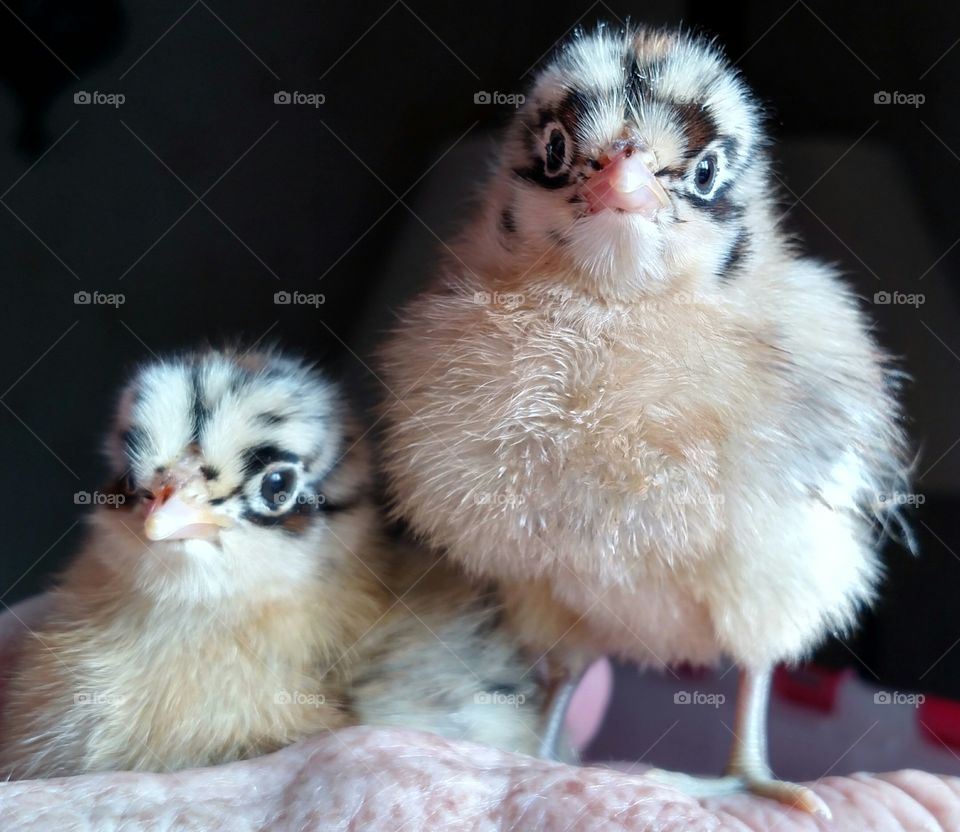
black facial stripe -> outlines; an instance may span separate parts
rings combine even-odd
[[[284,423],[287,417],[281,414],[273,412],[265,412],[257,415],[257,422],[265,426],[273,426]]]
[[[516,232],[516,223],[514,214],[512,208],[508,206],[509,207],[504,208],[500,215],[500,228],[506,233],[511,234]]]
[[[625,69],[625,96],[627,104],[627,115],[640,112],[648,92],[646,80],[635,54],[632,53]]]
[[[304,493],[310,495],[311,499],[300,499],[288,510],[279,514],[263,514],[247,505],[241,516],[246,520],[260,527],[282,527],[291,532],[300,533],[308,528],[310,518],[322,516],[330,516],[350,511],[365,503],[367,494],[362,490],[336,501],[331,500],[319,492],[312,492],[308,488]]]
[[[205,479],[209,481],[218,479],[220,475],[220,471],[216,467],[208,465],[202,465],[200,470]]]
[[[262,470],[268,465],[277,462],[297,463],[301,460],[297,455],[280,449],[272,445],[262,445],[246,450],[242,453],[244,473],[249,476]]]
[[[195,439],[199,439],[210,416],[210,412],[204,401],[201,371],[199,367],[193,369],[191,376],[191,380],[193,395],[193,435]]]
[[[684,176],[687,169],[681,166],[674,166],[672,167],[666,167],[656,171],[655,176],[658,177],[664,175],[676,178],[680,178]]]
[[[732,279],[735,275],[736,270],[738,266],[749,252],[750,244],[750,237],[749,232],[741,228],[718,270],[718,276],[723,282]]]
[[[718,130],[716,123],[705,107],[694,102],[677,105],[676,109],[687,140],[686,158],[692,158],[698,155],[713,141],[717,138]]]
[[[243,493],[243,486],[239,485],[228,494],[222,497],[209,499],[209,505],[220,505],[233,498]]]
[[[719,187],[711,197],[706,198],[683,189],[677,191],[676,195],[710,215],[713,219],[724,222],[741,219],[744,213],[743,206],[733,202],[729,196],[730,184],[728,180]]]

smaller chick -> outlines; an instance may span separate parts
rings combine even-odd
[[[115,479],[107,500],[92,513],[89,539],[54,591],[52,619],[27,644],[9,691],[0,752],[0,769],[16,778],[66,775],[86,771],[125,769],[166,770],[236,759],[277,749],[305,735],[350,724],[334,665],[381,608],[380,587],[370,569],[351,552],[367,527],[376,524],[376,509],[368,498],[361,447],[350,450],[348,419],[335,389],[300,362],[269,354],[209,353],[162,361],[143,367],[123,393],[107,449]]]
[[[107,451],[115,481],[92,515],[88,540],[53,592],[53,611],[44,628],[28,640],[12,680],[0,729],[0,775],[18,779],[110,770],[170,770],[216,764],[269,752],[310,735],[363,720],[401,724],[518,750],[536,749],[537,699],[534,681],[496,620],[496,609],[457,572],[433,563],[426,554],[403,551],[385,535],[369,479],[367,453],[339,390],[306,363],[272,352],[204,351],[147,364],[122,393]],[[523,707],[483,707],[496,691],[510,689]],[[422,692],[410,694],[414,679]]]

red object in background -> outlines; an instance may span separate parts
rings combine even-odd
[[[847,677],[852,674],[850,670],[832,670],[809,664],[795,668],[777,667],[773,681],[773,690],[783,699],[827,713],[835,709],[840,688]]]
[[[928,740],[940,746],[941,743],[955,747],[960,747],[960,703],[952,700],[934,696],[926,695],[918,707],[917,714],[922,734]]]

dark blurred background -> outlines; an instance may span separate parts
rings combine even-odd
[[[960,7],[925,1],[885,6],[864,2],[586,2],[455,4],[433,0],[387,0],[354,6],[298,1],[266,7],[255,3],[8,0],[0,3],[0,252],[7,288],[1,307],[0,480],[5,538],[0,566],[0,601],[8,605],[47,586],[82,535],[82,492],[93,492],[105,474],[98,453],[118,385],[135,363],[156,353],[234,337],[282,343],[327,361],[369,401],[384,392],[369,367],[369,351],[397,304],[425,280],[437,245],[455,229],[483,172],[498,128],[512,108],[477,102],[477,92],[523,93],[536,63],[575,26],[632,21],[683,26],[716,35],[768,106],[786,220],[820,256],[840,263],[878,323],[877,334],[914,378],[905,394],[920,455],[909,515],[920,546],[918,559],[891,543],[884,599],[855,635],[831,642],[817,658],[821,668],[850,668],[866,684],[960,701],[960,422],[956,400],[960,382],[958,314],[960,143]],[[608,755],[638,757],[640,739],[621,726],[605,739]],[[950,746],[950,707],[925,718],[940,721],[930,743]],[[630,707],[636,678],[622,670],[614,709]],[[275,304],[275,292],[322,294],[315,305]],[[953,751],[933,764],[960,767]]]

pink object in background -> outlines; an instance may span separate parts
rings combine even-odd
[[[566,727],[570,741],[579,750],[585,748],[596,735],[603,721],[612,694],[613,680],[613,672],[609,659],[601,658],[589,667],[573,696],[566,718]]]

